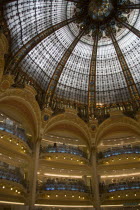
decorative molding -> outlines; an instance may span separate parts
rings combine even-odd
[[[34,98],[37,94],[37,93],[35,89],[34,90],[33,86],[25,84],[27,85],[25,85],[25,89],[28,93],[29,91],[29,95],[30,93]]]
[[[18,108],[21,109],[22,109],[23,119],[25,118],[25,114],[26,116],[26,117],[33,126],[34,127],[34,131],[33,131],[35,136],[34,136],[36,140],[39,138],[41,125],[41,111],[39,106],[35,98],[36,93],[32,86],[26,85],[27,86],[23,89],[13,88],[8,88],[4,91],[0,93],[0,103],[5,101],[11,105],[12,100],[17,104],[15,104],[15,108],[18,112]]]
[[[1,81],[4,69],[5,63],[4,55],[7,53],[8,53],[8,48],[9,48],[7,39],[3,33],[1,31],[0,34],[0,81]]]
[[[41,129],[42,127],[42,132],[43,134],[43,130],[45,127],[47,122],[51,117],[53,112],[51,108],[49,106],[48,108],[44,108],[41,113],[42,124]]]
[[[67,113],[72,114],[77,116],[77,110],[72,108],[65,108],[65,113]]]
[[[138,123],[138,122],[133,119],[129,117],[127,117],[121,114],[122,115],[119,115],[115,114],[117,115],[112,116],[106,120],[98,127],[96,135],[96,143],[97,145],[102,138],[105,132],[106,132],[115,127],[116,127],[117,130],[117,127],[121,128],[123,127],[128,129],[129,132],[129,129],[133,130],[136,135],[140,135],[140,127]],[[115,118],[113,117],[115,116]]]
[[[14,85],[14,79],[12,75],[3,75],[2,80],[0,86],[0,92],[3,92],[10,88],[13,83]]]
[[[8,53],[8,47],[9,49],[8,41],[4,34],[0,32],[0,54],[4,54],[3,55],[7,53]]]
[[[118,116],[116,117],[123,116],[123,112],[120,110],[114,110],[113,107],[110,111],[110,117],[115,117]]]
[[[91,142],[91,134],[90,130],[88,126],[82,119],[78,117],[76,113],[71,110],[68,109],[67,111],[62,114],[59,114],[50,118],[46,123],[45,127],[44,128],[44,134],[52,127],[56,125],[60,125],[58,124],[63,123],[74,126],[76,128],[81,131],[82,134],[83,132],[83,137],[85,136],[87,141],[90,146]]]

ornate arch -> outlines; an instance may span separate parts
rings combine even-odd
[[[98,145],[104,135],[106,135],[106,133],[114,130],[115,131],[116,129],[116,132],[120,130],[124,130],[123,129],[126,131],[129,131],[139,136],[140,134],[140,128],[138,122],[131,118],[127,117],[123,115],[119,115],[117,116],[111,117],[103,122],[98,128],[97,130],[96,137],[96,145]]]
[[[0,109],[6,113],[11,113],[14,117],[14,112],[17,113],[18,117],[22,117],[21,118],[26,127],[29,126],[30,129],[34,138],[34,140],[37,140],[38,139],[40,135],[41,125],[41,112],[38,104],[35,98],[36,93],[34,89],[31,86],[27,85],[26,86],[24,89],[13,88],[8,88],[8,87],[10,84],[8,85],[9,80],[6,78],[2,81],[1,85],[0,102]],[[5,91],[3,91],[6,86],[7,88]]]
[[[66,112],[62,114],[57,115],[50,118],[46,124],[43,131],[44,135],[46,133],[53,127],[62,124],[60,123],[66,124],[70,126],[72,126],[76,128],[80,133],[81,131],[81,133],[87,144],[89,147],[91,144],[91,135],[90,130],[86,123],[76,115],[76,113],[66,110]]]

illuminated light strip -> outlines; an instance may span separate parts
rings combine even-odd
[[[78,207],[79,208],[84,208],[88,207],[89,208],[93,208],[93,205],[86,206],[82,206],[76,205],[74,206],[70,205],[72,206],[68,205],[49,205],[45,204],[47,205],[43,204],[35,204],[35,206],[40,206],[53,207],[61,207],[74,208]]]
[[[131,176],[140,175],[140,173],[133,173],[129,174],[125,174],[115,175],[101,176],[101,178],[106,178],[119,177]]]
[[[7,204],[22,205],[25,205],[25,203],[12,202],[8,201],[0,201],[0,203]]]
[[[120,207],[125,205],[122,204],[118,204],[120,205],[101,205],[101,207]]]
[[[39,206],[54,207],[63,207],[72,208],[76,207],[80,208],[84,208],[88,207],[89,208],[93,208],[93,206],[91,205],[87,206],[89,205],[85,206],[81,206],[77,205],[76,206],[64,205],[51,205],[39,204],[35,204],[35,206]],[[4,201],[0,201],[0,203],[10,204],[25,205],[24,203],[12,202]],[[118,205],[101,205],[101,207],[116,207],[125,206],[122,204]],[[140,203],[138,204],[139,206],[140,204]]]
[[[70,205],[72,206],[68,205],[54,205],[40,204],[35,204],[35,206],[40,206],[53,207],[62,207],[73,208],[77,208],[75,207],[80,208],[87,208],[85,207],[89,208],[93,208],[93,205],[89,205],[88,207],[88,205],[84,206],[85,205],[81,206],[77,205],[74,206]],[[122,204],[118,204],[120,205],[101,205],[101,207],[121,207],[125,205]],[[140,205],[139,203],[138,205]]]
[[[44,173],[44,175],[48,176],[61,177],[75,178],[82,178],[82,176],[76,176],[70,175],[66,175],[54,174]]]
[[[117,143],[117,140],[116,142],[115,140],[116,143],[114,145],[118,146],[119,147],[117,148],[123,149],[122,144],[121,143]],[[112,147],[112,144],[105,144],[101,145],[101,144],[98,146],[103,147],[108,147],[108,146]],[[138,143],[139,143],[139,141],[135,141],[135,142],[130,143],[133,145],[134,145]],[[103,152],[107,152],[105,150],[101,150],[101,149],[98,151]],[[129,144],[127,143],[123,144],[125,145]],[[121,139],[120,141],[122,141]],[[114,142],[113,141],[113,143],[114,143]],[[118,145],[118,144],[119,144],[120,145]],[[133,149],[133,146],[132,147]]]

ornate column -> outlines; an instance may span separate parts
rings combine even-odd
[[[94,144],[91,149],[91,160],[90,158],[92,169],[92,188],[93,194],[94,198],[93,196],[94,202],[94,206],[96,210],[100,210],[100,202],[99,187],[99,182],[97,170],[97,165],[96,152],[96,148]]]
[[[85,175],[83,175],[82,178],[86,186],[87,186],[87,176]]]
[[[32,159],[31,162],[29,170],[30,170],[30,178],[29,176],[30,182],[30,191],[29,196],[30,194],[29,199],[29,209],[32,210],[34,209],[34,206],[36,198],[36,194],[37,178],[37,174],[39,162],[39,158],[40,148],[41,139],[39,139],[34,146],[33,151]]]

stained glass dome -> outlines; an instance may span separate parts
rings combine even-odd
[[[10,31],[12,57],[6,67],[5,73],[11,73],[15,75],[15,84],[20,85],[27,83],[32,83],[38,91],[38,99],[43,106],[48,106],[48,104],[53,107],[70,104],[72,106],[83,106],[89,115],[96,115],[95,110],[98,108],[109,107],[113,105],[122,106],[128,103],[139,104],[140,88],[140,19],[140,5],[139,0],[43,0],[19,0],[15,1],[4,1],[3,11],[6,22]]]

